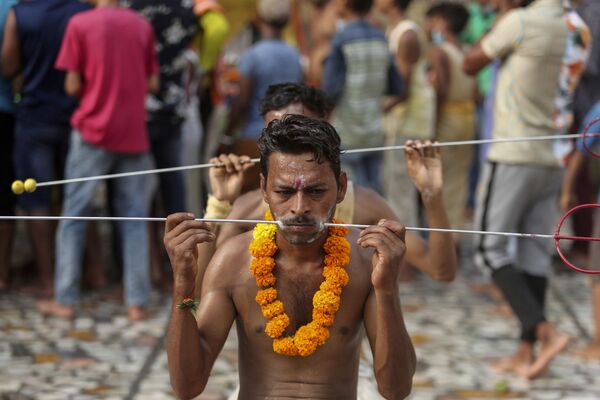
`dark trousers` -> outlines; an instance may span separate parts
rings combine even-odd
[[[151,151],[157,168],[168,168],[181,166],[182,153],[181,130],[181,122],[177,122],[173,119],[163,118],[149,121],[147,125],[151,146]],[[182,171],[172,172],[158,174],[159,182],[159,190],[160,196],[164,210],[167,215],[173,213],[186,211],[185,200],[185,186]]]

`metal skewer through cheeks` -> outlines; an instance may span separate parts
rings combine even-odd
[[[567,259],[560,247],[560,240],[600,242],[600,238],[590,237],[567,236],[561,235],[561,228],[568,217],[576,211],[587,208],[600,208],[600,204],[584,204],[575,207],[568,211],[562,216],[554,234],[541,234],[529,233],[485,231],[450,229],[415,227],[405,227],[406,231],[427,232],[454,233],[476,235],[487,235],[511,237],[515,237],[529,239],[550,239],[554,240],[556,249],[560,257],[565,263],[569,267],[579,272],[587,274],[600,274],[600,269],[587,269],[576,266]],[[164,222],[167,218],[149,217],[97,217],[75,216],[0,216],[0,220],[64,220],[87,221],[139,221]],[[261,224],[274,224],[284,230],[286,225],[279,221],[254,220],[238,219],[212,219],[198,218],[195,220],[210,223],[237,223],[250,225]],[[328,227],[344,227],[364,229],[374,225],[368,225],[326,223],[321,223],[319,228],[324,229]]]

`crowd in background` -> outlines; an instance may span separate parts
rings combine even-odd
[[[2,47],[0,90],[1,214],[143,217],[161,217],[184,210],[202,216],[209,188],[203,171],[187,171],[47,187],[17,197],[9,191],[13,179],[35,178],[38,182],[200,163],[221,152],[257,157],[256,141],[264,124],[260,104],[270,85],[294,81],[321,88],[335,106],[328,118],[340,133],[345,150],[402,144],[409,139],[445,141],[547,135],[580,132],[600,111],[600,1],[500,0],[455,1],[364,0],[258,1],[255,15],[240,32],[232,32],[227,8],[215,0],[99,0],[87,3],[76,0],[0,0],[0,36]],[[472,215],[477,229],[551,232],[559,204],[564,210],[577,203],[596,202],[593,180],[581,141],[548,141],[490,146],[458,146],[443,149],[444,201],[452,228],[468,228]],[[105,286],[108,272],[98,245],[99,224],[74,221],[53,222],[38,220],[27,223],[35,261],[34,295],[56,298],[58,303],[72,305],[78,302],[83,275],[92,286]],[[546,334],[534,331],[544,319],[543,306],[552,252],[534,242],[516,247],[503,238],[476,238],[478,262],[487,271],[522,322],[524,344]],[[142,319],[152,283],[162,285],[170,274],[161,241],[161,224],[115,222],[112,246],[115,264],[122,267],[124,295],[131,319]],[[342,159],[351,180],[384,196],[403,225],[418,226],[424,223],[419,195],[407,172],[402,151],[348,154]],[[18,271],[10,265],[16,223],[0,221],[0,290],[17,289]],[[590,214],[577,216],[573,227],[580,236],[592,235]],[[244,191],[256,188],[258,167],[248,170]],[[584,257],[588,249],[580,243],[571,250]],[[595,283],[596,301],[600,307],[600,286]],[[525,348],[516,357],[529,357]],[[458,250],[463,238],[454,237]]]

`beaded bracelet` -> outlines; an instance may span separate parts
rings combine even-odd
[[[201,301],[190,298],[184,298],[182,302],[176,305],[177,309],[189,309],[195,319],[196,317],[196,313],[198,305]]]

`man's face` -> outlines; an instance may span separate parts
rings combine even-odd
[[[276,110],[272,110],[266,113],[264,117],[265,127],[272,121],[276,119],[280,119],[284,116],[288,114],[303,115],[312,118],[318,118],[318,115],[307,108],[305,108],[303,104],[299,102],[294,102],[283,108]]]
[[[342,172],[338,185],[333,171],[328,162],[317,163],[311,153],[296,154],[272,153],[269,159],[269,171],[267,179],[261,174],[261,189],[265,200],[268,204],[275,220],[283,221],[284,227],[278,229],[288,243],[297,245],[308,244],[316,240],[325,232],[320,224],[330,221],[334,214],[336,204],[343,200],[346,188],[346,176]]]

